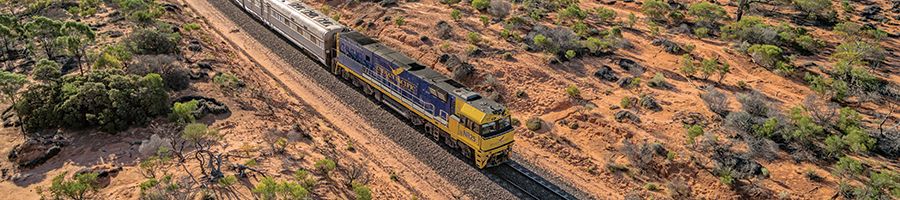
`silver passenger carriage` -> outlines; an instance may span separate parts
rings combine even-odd
[[[333,66],[334,51],[336,43],[335,35],[346,30],[346,27],[327,16],[321,13],[314,8],[298,0],[234,0],[257,17],[271,28],[279,32],[284,36],[297,45],[302,47],[319,61],[327,66]]]

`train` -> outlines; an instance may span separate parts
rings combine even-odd
[[[425,136],[438,143],[443,143],[450,148],[458,151],[478,168],[497,166],[508,161],[514,140],[515,134],[509,112],[504,106],[497,102],[483,97],[462,84],[379,42],[338,22],[299,0],[231,0],[239,7],[265,25],[305,51],[334,75],[346,80],[353,86],[361,89],[362,93],[371,96],[378,102],[401,116],[413,126],[420,127]]]

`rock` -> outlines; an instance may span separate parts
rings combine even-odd
[[[627,71],[633,75],[637,76],[643,74],[644,70],[644,69],[641,65],[630,59],[624,58],[623,58],[619,60],[618,64],[623,70]]]
[[[635,114],[630,111],[626,110],[621,110],[615,113],[615,120],[618,122],[623,123],[621,122],[629,121],[633,123],[641,123],[641,121],[639,117]]]
[[[452,31],[452,27],[445,21],[439,21],[436,25],[436,33],[438,37],[438,38],[446,40],[452,38],[453,34]]]
[[[117,38],[122,36],[125,34],[121,31],[115,30],[110,30],[112,31],[107,31],[106,33],[109,37],[113,38]]]
[[[427,36],[426,36],[422,35],[424,36],[420,36],[419,40],[422,42],[428,44],[426,43],[430,43],[430,38]]]
[[[468,55],[471,57],[475,57],[484,55],[484,51],[481,48],[475,47],[475,49],[471,51],[470,51]]]
[[[202,68],[200,69],[192,69],[190,75],[189,73],[189,78],[192,80],[199,80],[204,79],[208,77],[209,69]]]
[[[658,111],[657,112],[662,110],[661,106],[659,105],[654,97],[649,95],[643,95],[639,101],[641,107],[654,111]]]
[[[396,6],[398,5],[397,0],[383,0],[378,4],[381,5],[383,7],[391,7]]]
[[[168,12],[180,12],[181,10],[180,6],[179,6],[175,4],[167,3],[165,3],[161,6]]]
[[[884,18],[884,17],[880,15],[880,13],[883,9],[878,5],[871,5],[865,7],[860,14],[861,17],[866,19],[868,20],[872,20],[879,21]]]
[[[195,40],[190,40],[189,42],[188,49],[191,51],[195,52],[199,52],[202,50],[202,46],[200,42],[201,41]]]
[[[205,69],[212,70],[212,64],[208,62],[198,62],[197,66],[201,69]]]
[[[627,88],[631,87],[631,84],[635,78],[633,77],[627,77],[625,78],[621,78],[617,83],[617,85],[621,88]]]
[[[167,138],[160,138],[157,134],[153,134],[148,140],[141,141],[138,151],[140,153],[144,156],[150,156],[156,154],[161,147],[169,149],[172,149],[171,139]]]
[[[356,19],[353,24],[355,25],[353,26],[360,26],[364,24],[365,22],[364,20],[360,18],[361,19]]]
[[[439,63],[444,64],[450,59],[451,55],[447,54],[442,54],[439,58]]]
[[[620,80],[613,70],[609,66],[605,65],[602,65],[594,74],[594,76],[606,81],[613,82]]]
[[[612,5],[616,3],[616,0],[597,0],[604,4],[608,5]]]
[[[707,120],[705,116],[700,113],[696,112],[678,111],[678,112],[674,114],[673,121],[683,123],[681,124],[690,125],[703,125],[707,124]]]
[[[8,155],[8,159],[16,164],[21,168],[30,168],[42,164],[58,154],[65,143],[59,139],[51,139],[38,137],[36,138],[29,138],[23,143],[15,146]]]
[[[682,54],[686,53],[684,49],[678,44],[674,42],[667,39],[661,38],[657,38],[652,41],[651,44],[655,46],[662,46],[665,50],[667,52],[671,54],[681,55]]]
[[[634,2],[634,0],[621,0],[624,2],[629,3]]]

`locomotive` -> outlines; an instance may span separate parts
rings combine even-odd
[[[297,46],[307,51],[309,55],[322,64],[333,74],[350,82],[353,86],[361,88],[363,93],[372,97],[390,109],[395,111],[412,125],[423,128],[426,136],[438,143],[442,142],[471,160],[479,168],[495,166],[508,161],[514,137],[509,111],[502,105],[494,101],[486,99],[457,82],[421,64],[415,60],[361,33],[354,31],[298,0],[233,0],[236,5]]]

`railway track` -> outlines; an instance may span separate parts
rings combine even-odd
[[[495,176],[499,180],[498,184],[506,188],[517,197],[523,199],[570,200],[576,199],[576,198],[560,188],[515,162],[512,161],[507,163],[484,170],[491,175]]]

